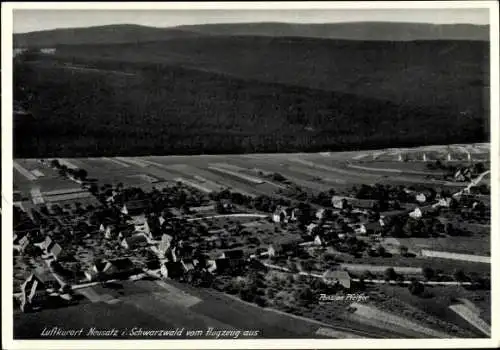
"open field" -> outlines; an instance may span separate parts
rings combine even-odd
[[[447,237],[445,238],[434,238],[431,240],[424,238],[398,238],[399,242],[413,251],[417,252],[423,249],[439,251],[450,251],[458,253],[477,255],[489,255],[490,251],[490,241],[489,237]]]
[[[302,338],[313,337],[321,325],[314,322],[263,309],[237,300],[213,290],[197,289],[179,283],[142,280],[134,282],[125,281],[113,283],[107,287],[97,286],[78,291],[86,298],[81,304],[60,309],[46,309],[34,314],[14,314],[14,338],[36,338],[47,325],[88,330],[90,324],[98,329],[116,328],[120,330],[127,328],[140,327],[144,330],[163,330],[180,328],[207,330],[210,326],[216,329],[257,330],[259,335],[253,337],[275,338],[292,337]],[[339,324],[330,327],[334,329],[338,327],[345,332],[352,332]],[[352,333],[363,334],[362,326],[358,324],[359,331],[353,328]]]
[[[366,152],[321,153],[230,155],[172,156],[161,157],[75,158],[67,161],[77,167],[86,169],[90,178],[97,178],[103,183],[116,184],[120,182],[128,186],[139,186],[152,187],[152,181],[175,181],[182,178],[212,190],[220,188],[229,188],[233,190],[255,195],[275,193],[287,186],[267,178],[266,174],[278,173],[306,191],[315,193],[332,189],[341,192],[356,185],[379,183],[398,185],[423,185],[438,189],[445,187],[453,191],[463,188],[467,184],[428,179],[422,163],[400,162],[391,162],[388,167],[399,171],[382,173],[375,170],[350,168],[348,164],[357,164],[353,157]],[[41,192],[71,188],[79,186],[73,182],[61,177],[45,163],[45,165],[34,159],[17,159],[16,161],[24,170],[14,172],[14,186],[27,196],[31,188],[40,188]],[[33,169],[43,172],[43,178],[32,174]],[[373,168],[377,169],[383,167],[380,161],[375,161]],[[371,162],[364,160],[363,166],[371,167]],[[22,172],[28,172],[33,178],[24,177]],[[488,150],[473,148],[482,154]],[[379,153],[390,152],[382,149]]]

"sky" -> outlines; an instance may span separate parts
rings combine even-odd
[[[343,9],[301,10],[144,10],[14,10],[13,17],[13,33],[21,33],[62,28],[85,27],[114,24],[134,24],[157,27],[169,27],[181,25],[216,23],[260,22],[322,23],[369,21],[412,22],[441,24],[456,23],[489,24],[489,15],[487,9],[369,9],[347,10]]]

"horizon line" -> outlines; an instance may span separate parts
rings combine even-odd
[[[279,24],[302,25],[300,26],[309,25],[340,24],[369,23],[381,23],[404,24],[411,24],[436,26],[440,26],[463,25],[481,27],[490,27],[489,23],[484,24],[461,22],[439,23],[425,22],[393,21],[388,20],[384,21],[369,20],[371,21],[353,21],[331,22],[301,22],[279,21],[263,21],[241,22],[218,22],[210,23],[188,24],[183,24],[171,26],[157,26],[132,23],[119,23],[98,25],[84,26],[60,27],[49,28],[40,30],[21,32],[17,32],[13,31],[12,35],[21,34],[25,34],[38,33],[59,30],[82,29],[99,28],[117,26],[134,26],[147,28],[164,29],[172,29],[186,27],[220,25],[251,24]]]

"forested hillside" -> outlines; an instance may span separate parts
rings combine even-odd
[[[395,103],[338,92],[326,91],[288,84],[271,83],[158,63],[126,62],[109,59],[105,61],[80,58],[73,61],[102,70],[75,69],[64,65],[63,59],[48,58],[44,61],[34,57],[34,62],[17,61],[15,65],[15,98],[29,108],[32,116],[15,117],[14,126],[14,157],[125,155],[272,152],[289,152],[373,148],[445,143],[481,141],[487,138],[486,128],[487,118],[481,115],[458,116],[453,110],[446,114],[442,108]],[[111,69],[128,73],[105,71]]]

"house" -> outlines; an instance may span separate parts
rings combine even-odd
[[[32,273],[27,279],[21,286],[20,308],[22,312],[28,311],[34,307],[41,307],[48,296],[45,285],[41,280]]]
[[[176,262],[179,260],[177,254],[177,247],[173,246],[175,247],[170,247],[170,249],[168,249],[165,255],[165,258],[172,262]]]
[[[30,243],[30,241],[28,237],[28,235],[25,235],[18,239],[17,237],[14,238],[14,242],[13,249],[17,251],[22,253],[28,247]]]
[[[306,226],[306,230],[309,235],[312,235],[313,231],[319,226],[315,223],[312,223]]]
[[[224,258],[217,258],[219,259],[215,259],[215,263],[217,272],[219,273],[223,273],[230,269],[231,268],[231,264],[230,259]]]
[[[62,248],[58,243],[54,242],[50,236],[46,236],[45,240],[43,242],[39,243],[35,243],[35,245],[39,247],[42,251],[43,253],[42,257],[47,259],[48,258],[52,258],[56,260],[62,251]]]
[[[348,273],[347,271],[339,270],[327,270],[323,275],[323,281],[327,284],[331,285],[340,284],[343,288],[348,289],[350,289],[351,285],[351,278]]]
[[[85,272],[86,278],[90,281],[96,281],[100,280],[103,281],[113,279],[122,279],[127,278],[135,273],[139,271],[139,270],[130,259],[126,258],[120,258],[111,260],[101,259],[97,260],[91,268],[90,270]]]
[[[446,198],[440,198],[438,202],[437,201],[437,206],[442,207],[450,207],[452,200],[451,196]]]
[[[427,198],[425,194],[423,193],[418,193],[415,197],[416,201],[420,203],[425,203],[427,200]]]
[[[137,234],[123,239],[121,243],[122,246],[127,249],[134,249],[146,246],[148,245],[148,241],[146,237],[142,234]]]
[[[163,278],[178,279],[182,278],[184,276],[185,270],[185,269],[181,261],[167,261],[162,264],[160,269],[160,273]]]
[[[208,259],[210,260],[206,260],[206,270],[211,273],[214,273],[217,269],[217,267],[216,260]]]
[[[221,199],[220,202],[225,211],[229,211],[235,208],[231,200],[227,199]]]
[[[270,257],[275,257],[276,255],[276,250],[273,245],[269,245],[267,252],[267,256]]]
[[[332,196],[332,204],[334,208],[341,209],[346,209],[348,206],[347,198],[346,197],[338,196]]]
[[[148,223],[148,221],[147,219],[142,222],[134,225],[134,230],[139,233],[142,233],[148,236],[150,235],[151,231],[150,227]]]
[[[136,216],[141,215],[145,213],[149,206],[149,202],[146,200],[135,200],[133,201],[129,201],[125,203],[121,209],[121,213],[125,215],[132,216]]]
[[[100,227],[99,231],[103,233],[106,240],[107,239],[113,239],[117,234],[117,229],[116,225],[112,224],[101,224]]]
[[[272,216],[272,220],[277,223],[281,222],[286,223],[291,221],[295,221],[297,218],[297,210],[295,209],[288,208],[286,207],[278,206],[274,212]]]
[[[206,212],[215,210],[215,205],[204,205],[206,206],[190,207],[189,209],[191,212],[198,213]]]
[[[164,226],[163,225],[166,221],[164,217],[163,216],[159,216],[158,219],[158,223],[159,221],[160,226]]]
[[[168,212],[170,213],[172,217],[181,217],[182,215],[182,213],[180,209],[179,208],[171,207],[172,208],[168,208]]]
[[[455,172],[454,177],[455,181],[470,181],[472,177],[472,172],[470,168],[468,167],[464,167],[460,168]]]
[[[411,218],[418,219],[422,217],[423,215],[423,214],[422,210],[418,207],[417,208],[410,212],[409,215]]]
[[[354,231],[356,234],[360,234],[362,235],[367,233],[367,229],[365,225],[366,224],[355,224],[353,227]]]
[[[158,246],[158,250],[159,254],[161,257],[165,257],[166,254],[171,247],[172,241],[173,241],[173,237],[167,234],[163,234],[160,242]]]
[[[182,259],[181,262],[182,266],[184,270],[184,273],[186,273],[190,271],[195,269],[199,264],[199,261],[196,259]]]
[[[319,235],[316,235],[313,242],[315,243],[313,244],[319,246],[323,245],[323,241]]]

